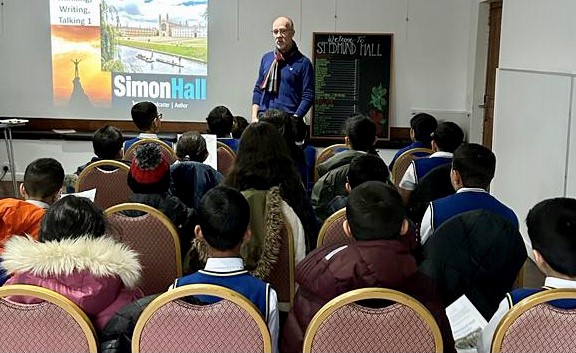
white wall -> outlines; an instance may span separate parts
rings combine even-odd
[[[393,73],[391,111],[391,126],[409,126],[410,113],[413,108],[447,111],[470,111],[470,104],[467,100],[473,86],[469,81],[469,72],[474,63],[475,45],[470,39],[475,38],[476,24],[477,0],[362,0],[356,1],[320,0],[281,1],[277,0],[225,0],[209,2],[209,54],[208,101],[206,111],[190,111],[186,120],[202,121],[209,108],[219,104],[226,104],[234,113],[249,116],[252,89],[256,79],[260,56],[273,48],[273,39],[270,30],[273,19],[279,15],[288,15],[294,19],[296,27],[296,41],[303,52],[311,58],[312,33],[321,31],[393,33]],[[50,31],[48,17],[48,1],[26,0],[4,0],[5,30],[0,36],[0,78],[0,115],[41,116],[51,110],[31,110],[36,103],[51,105]],[[108,119],[128,119],[128,113],[117,116],[102,116]]]
[[[500,58],[497,76],[494,124],[493,149],[497,157],[497,174],[492,186],[492,192],[514,209],[523,223],[530,208],[536,203],[546,198],[562,196],[576,197],[576,156],[570,151],[576,143],[576,133],[573,122],[575,113],[576,49],[576,22],[572,21],[576,14],[576,2],[571,0],[542,1],[536,0],[505,0],[503,4]],[[524,223],[522,227],[523,236],[527,239]]]

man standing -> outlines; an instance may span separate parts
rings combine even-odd
[[[293,39],[295,33],[293,21],[289,18],[281,16],[277,18],[273,23],[272,33],[275,40],[275,50],[267,53],[262,57],[259,72],[259,76],[253,91],[252,121],[258,121],[258,114],[271,108],[275,108],[289,113],[298,118],[302,119],[312,105],[314,98],[314,75],[312,62],[299,51]]]

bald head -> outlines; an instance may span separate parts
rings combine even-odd
[[[285,53],[291,49],[293,45],[293,41],[292,39],[295,33],[293,21],[290,18],[283,16],[274,19],[272,31],[275,41],[275,45],[277,49],[281,52]]]

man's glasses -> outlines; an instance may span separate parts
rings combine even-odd
[[[288,33],[292,31],[294,29],[279,28],[281,29],[273,29],[271,32],[272,34],[276,36],[277,35],[284,36]]]

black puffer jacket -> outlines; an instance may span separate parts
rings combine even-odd
[[[464,294],[487,320],[491,318],[498,307],[499,303],[512,288],[514,282],[527,257],[526,249],[521,235],[512,223],[495,213],[485,210],[476,210],[463,213],[450,219],[439,227],[423,246],[424,259],[418,268],[424,273],[431,277],[434,281],[445,305],[449,305]]]

